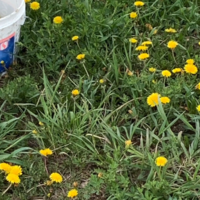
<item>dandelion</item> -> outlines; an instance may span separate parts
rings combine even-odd
[[[139,60],[144,60],[150,57],[151,56],[147,53],[140,53],[142,54],[138,55]]]
[[[130,38],[129,41],[130,43],[134,44],[138,42],[135,38]]]
[[[155,161],[156,165],[162,167],[164,167],[167,163],[168,161],[165,157],[161,156],[159,157],[157,157]]]
[[[134,19],[135,18],[137,17],[137,13],[135,12],[131,12],[130,14],[130,18]]]
[[[21,166],[15,165],[16,166],[12,166],[10,172],[8,173],[13,174],[14,174],[18,176],[22,175],[22,170]]]
[[[151,80],[153,81],[151,82],[155,84],[157,82],[155,80]]]
[[[42,126],[44,126],[44,123],[40,121],[39,120],[39,125]]]
[[[25,3],[28,3],[32,0],[25,0]]]
[[[72,90],[72,95],[75,96],[79,95],[80,93],[81,92],[77,89],[73,89],[75,90]]]
[[[160,99],[161,103],[165,104],[170,103],[170,98],[166,97],[161,97]]]
[[[132,141],[130,140],[126,140],[125,143],[126,148],[128,148],[132,143]]]
[[[51,150],[48,148],[44,149],[43,149],[39,151],[41,155],[45,156],[45,157],[49,155],[52,155],[53,154],[52,150]]]
[[[146,46],[140,45],[142,46],[138,46],[136,49],[136,51],[146,51],[148,48],[148,46]]]
[[[184,68],[184,69],[186,72],[187,73],[192,74],[196,74],[198,71],[197,67],[195,65],[191,64],[186,64]]]
[[[30,2],[30,8],[33,10],[38,10],[40,7],[40,3],[36,2],[32,2],[31,4]]]
[[[171,72],[168,70],[163,70],[162,72],[162,76],[166,77],[170,77],[171,76]]]
[[[156,68],[151,67],[150,69],[149,67],[149,71],[153,73],[156,72]]]
[[[194,64],[195,60],[194,62],[194,59],[187,59],[186,62],[188,64]]]
[[[73,36],[72,39],[72,41],[77,41],[79,38],[79,36]]]
[[[10,173],[10,169],[11,171],[12,166],[6,163],[0,163],[0,170],[4,171],[6,174]]]
[[[51,179],[52,183],[53,182],[61,183],[63,180],[62,176],[58,173],[55,172],[53,173],[48,177]]]
[[[77,55],[76,59],[79,60],[83,60],[85,58],[85,54],[80,54],[78,55]]]
[[[171,28],[167,29],[165,29],[165,32],[170,33],[176,33],[177,31],[175,29]]]
[[[152,42],[150,41],[146,41],[142,42],[142,45],[146,46],[147,45],[152,45]]]
[[[169,47],[167,48],[174,49],[175,49],[178,44],[176,41],[170,40],[172,41],[169,41],[167,45]]]
[[[32,132],[33,134],[37,134],[38,133],[37,130],[33,130]]]
[[[137,1],[133,4],[137,7],[141,7],[144,6],[145,3],[141,1]]]
[[[200,90],[200,82],[195,86],[195,90],[196,89]]]
[[[159,104],[159,99],[161,95],[158,93],[152,93],[152,94],[148,96],[147,100],[147,104],[152,107],[154,107]]]
[[[2,59],[0,62],[2,65],[5,63]]]
[[[200,106],[199,104],[196,108],[199,113],[200,111]]]
[[[154,35],[157,34],[158,30],[159,29],[155,29],[153,33]]]
[[[104,82],[104,79],[100,79],[99,82],[101,84],[105,83]]]
[[[182,72],[183,69],[181,68],[176,68],[172,70],[173,73],[177,73]]]
[[[60,16],[56,16],[55,18],[54,16],[53,22],[56,24],[61,24],[63,22],[63,18]]]
[[[19,184],[20,183],[20,179],[17,175],[13,174],[9,174],[6,176],[6,180],[11,183],[14,184],[14,183]]]
[[[75,189],[73,189],[68,192],[68,196],[66,197],[72,198],[76,197],[78,195],[78,191]]]
[[[200,42],[197,43],[200,45]]]

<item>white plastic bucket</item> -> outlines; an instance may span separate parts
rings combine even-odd
[[[13,62],[14,61],[15,47],[15,43],[19,41],[19,38],[21,25],[23,25],[25,21],[25,1],[23,0],[0,0],[0,73],[4,72]]]

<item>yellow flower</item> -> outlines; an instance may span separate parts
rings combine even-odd
[[[164,104],[170,103],[170,98],[166,97],[162,97],[161,96],[160,101]]]
[[[137,47],[136,50],[137,51],[146,51],[148,48],[148,46],[145,46],[141,45]]]
[[[39,125],[42,126],[44,126],[44,123],[40,121],[39,120]]]
[[[153,34],[157,34],[158,30],[159,29],[155,29],[153,33]]]
[[[178,44],[176,41],[171,40],[172,41],[169,41],[167,46],[169,47],[167,48],[174,49],[175,49]]]
[[[131,140],[126,140],[125,143],[126,148],[127,148],[132,144]]]
[[[66,197],[72,198],[76,197],[78,195],[78,191],[75,189],[73,189],[68,192],[68,196]]]
[[[183,69],[181,68],[176,68],[172,70],[173,73],[177,73],[182,72]]]
[[[176,33],[177,31],[175,29],[171,28],[167,29],[165,29],[165,32],[172,33]]]
[[[134,19],[135,18],[137,17],[137,13],[135,12],[131,12],[130,14],[130,18]]]
[[[152,42],[150,41],[146,41],[142,42],[142,45],[146,46],[147,45],[152,45]]]
[[[85,54],[80,54],[78,55],[77,55],[76,59],[79,60],[81,60],[85,58]]]
[[[135,38],[131,38],[130,37],[129,42],[133,43],[133,44],[138,42]]]
[[[147,100],[147,104],[152,107],[154,107],[159,104],[159,102],[160,94],[158,93],[152,93],[152,94],[148,96]]]
[[[200,82],[195,86],[195,90],[196,89],[200,90]]]
[[[53,21],[55,24],[59,24],[63,22],[63,18],[61,16],[58,16],[54,17]]]
[[[45,156],[45,157],[49,155],[52,155],[53,154],[52,149],[51,151],[48,147],[47,149],[44,149],[39,151],[41,155]]]
[[[151,67],[150,69],[149,67],[149,71],[153,73],[156,72],[156,68]]]
[[[20,183],[20,179],[17,175],[13,174],[9,174],[6,176],[6,180],[11,183],[14,184],[14,183],[19,184]]]
[[[80,93],[78,89],[74,89],[73,91],[72,89],[72,95],[75,96],[79,95]]]
[[[144,60],[150,57],[151,56],[147,53],[140,53],[142,54],[138,55],[139,60]]]
[[[100,79],[99,82],[99,83],[103,84],[104,83],[104,79]]]
[[[156,165],[159,166],[164,167],[166,165],[168,161],[165,157],[161,156],[159,157],[157,157],[155,161]]]
[[[186,64],[184,68],[184,69],[186,72],[187,73],[192,74],[196,74],[198,71],[197,67],[195,65],[191,64]]]
[[[199,105],[196,107],[197,111],[199,111],[200,113],[200,105]]]
[[[194,62],[194,59],[187,59],[186,62],[188,64],[194,64],[195,60]]]
[[[157,82],[155,80],[151,80],[153,81],[151,82],[155,84]]]
[[[168,70],[163,70],[162,72],[162,76],[166,77],[170,77],[171,76],[171,72]]]
[[[6,163],[0,163],[0,170],[2,170],[6,173],[8,173],[6,174],[10,173],[10,171],[12,167],[12,166]]]
[[[143,6],[144,6],[144,2],[140,1],[137,1],[133,4],[138,7]]]
[[[49,176],[52,182],[54,182],[61,183],[63,180],[62,176],[58,173],[54,172],[56,173],[53,173]]]
[[[18,176],[22,175],[22,170],[21,166],[15,165],[16,166],[12,166],[10,172],[8,173],[13,174],[14,174]]]
[[[2,59],[0,63],[3,65],[5,63]]]
[[[72,41],[77,41],[79,38],[79,36],[73,36],[72,39]]]
[[[27,3],[31,1],[32,0],[25,0],[25,3]]]
[[[33,10],[38,10],[40,7],[40,3],[33,1],[35,2],[30,3],[30,8]]]
[[[32,132],[33,134],[37,134],[38,133],[37,130],[33,130]]]
[[[200,45],[200,42],[197,43]]]

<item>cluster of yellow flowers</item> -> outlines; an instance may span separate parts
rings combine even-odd
[[[0,163],[0,170],[4,171],[7,176],[6,175],[6,180],[12,184],[18,184],[20,183],[20,179],[19,176],[22,175],[22,170],[21,166],[15,165],[13,166],[7,163]]]
[[[164,104],[170,103],[170,98],[166,97],[160,97],[162,96],[158,93],[152,93],[152,94],[148,96],[147,100],[147,104],[152,107],[154,107],[158,105],[159,105],[159,101]]]

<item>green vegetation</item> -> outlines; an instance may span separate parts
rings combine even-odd
[[[4,170],[0,171],[0,188],[3,193],[1,199],[8,200],[48,199],[57,200],[70,199],[70,190],[77,189],[78,195],[72,199],[88,200],[198,200],[200,196],[200,142],[200,107],[200,98],[199,70],[200,62],[200,16],[199,12],[200,4],[198,0],[164,0],[146,0],[144,6],[138,7],[134,5],[135,1],[123,0],[119,1],[115,0],[59,0],[55,1],[47,0],[38,0],[40,8],[33,11],[33,2],[27,2],[27,19],[21,30],[21,38],[19,44],[18,63],[8,70],[8,77],[1,80],[0,97],[0,153],[0,162],[21,166],[22,172],[19,184],[10,184],[6,179],[7,175]],[[135,49],[145,41],[152,42],[144,52],[150,57],[145,59],[138,57],[142,52]],[[62,182],[59,176],[52,178],[51,174],[56,172],[62,176]],[[131,19],[130,12],[137,12],[137,17],[134,13]],[[131,42],[131,37],[137,40]],[[174,41],[171,45],[168,41]],[[40,152],[47,148],[44,153]]]

